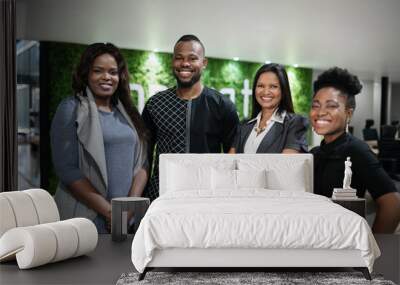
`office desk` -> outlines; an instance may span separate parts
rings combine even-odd
[[[25,270],[19,270],[16,261],[4,263],[0,263],[0,285],[17,284],[115,284],[122,273],[135,271],[130,256],[133,236],[129,236],[124,242],[112,242],[109,234],[99,235],[98,245],[95,250],[87,255],[54,263],[31,269]]]

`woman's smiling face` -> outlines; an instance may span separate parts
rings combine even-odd
[[[88,84],[94,96],[105,99],[106,98],[110,98],[114,94],[118,87],[119,81],[119,75],[117,62],[113,56],[107,53],[96,57],[91,67],[88,77]]]
[[[311,123],[316,133],[324,136],[325,141],[328,143],[334,140],[345,132],[347,122],[350,120],[353,110],[353,109],[346,107],[347,100],[347,96],[343,95],[341,91],[333,87],[325,87],[318,90],[313,99],[310,114]]]
[[[273,72],[268,71],[261,74],[257,81],[256,86],[255,93],[256,99],[258,103],[262,109],[268,109],[275,110],[279,105],[282,97],[281,92],[281,88],[278,76]]]

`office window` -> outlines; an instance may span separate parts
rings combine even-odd
[[[19,190],[30,188],[36,188],[40,187],[40,157],[39,153],[40,143],[39,114],[40,110],[39,65],[39,42],[31,41],[18,40],[16,45],[17,55],[17,114],[18,136],[18,186]]]

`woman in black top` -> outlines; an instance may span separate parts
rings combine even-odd
[[[347,157],[351,157],[353,173],[351,187],[357,189],[357,196],[363,197],[367,189],[377,204],[377,211],[375,220],[372,228],[374,232],[385,233],[393,233],[400,220],[400,196],[393,182],[381,166],[376,157],[367,144],[346,132],[346,127],[349,123],[355,108],[355,95],[361,91],[362,87],[357,77],[351,74],[346,70],[335,67],[321,74],[314,83],[314,94],[310,116],[311,123],[316,133],[325,136],[320,146],[311,150],[314,156],[314,192],[331,198],[333,188],[341,188],[344,175],[344,162]]]
[[[308,148],[305,136],[308,125],[308,119],[294,113],[288,77],[284,67],[281,65],[272,63],[263,65],[257,72],[253,81],[252,98],[252,114],[251,119],[241,124],[237,131],[230,153],[293,153],[306,152]]]

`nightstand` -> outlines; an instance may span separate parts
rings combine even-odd
[[[139,197],[120,197],[118,198],[113,198],[111,201],[112,208],[111,217],[111,232],[113,241],[124,241],[127,237],[128,232],[131,233],[131,229],[134,233],[136,231],[150,204],[149,198]],[[133,213],[134,221],[133,225],[130,224],[130,213]]]
[[[352,199],[331,199],[333,202],[338,204],[345,208],[350,210],[358,214],[364,218],[365,218],[366,208],[366,200],[363,198],[356,198]]]

